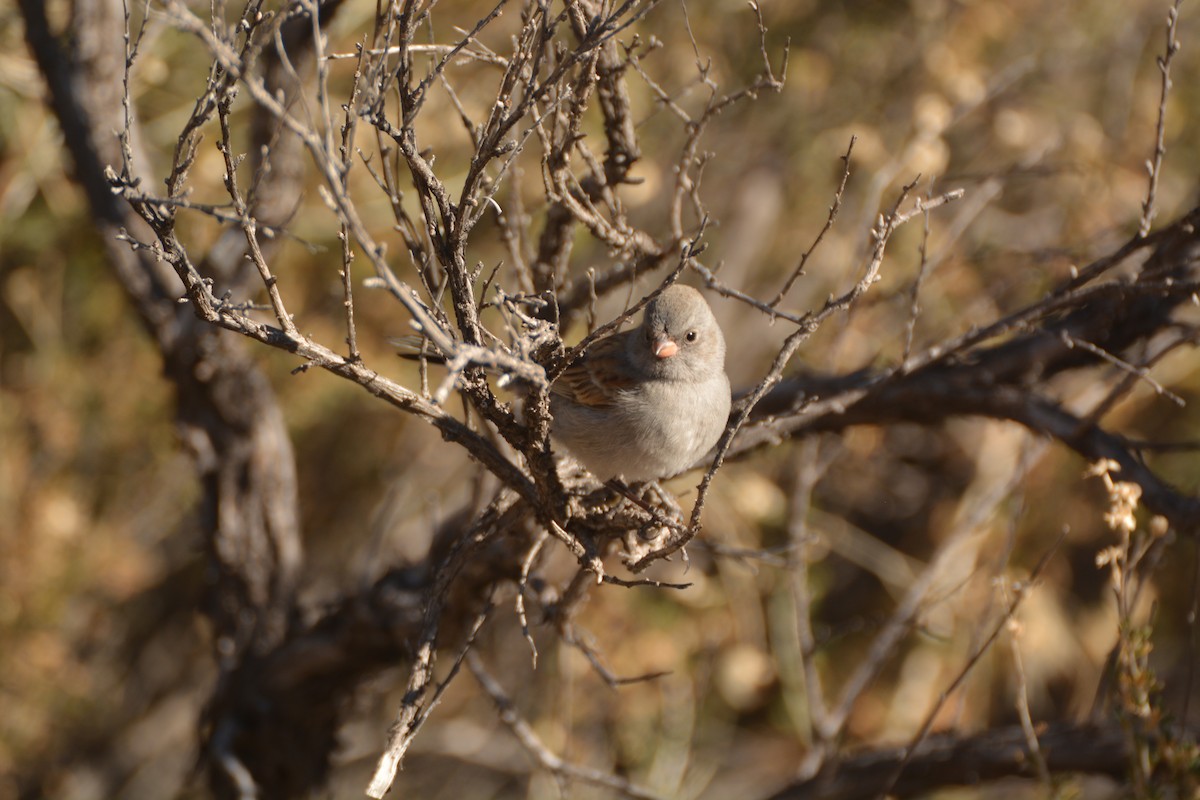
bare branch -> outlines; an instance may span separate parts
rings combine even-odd
[[[502,719],[527,752],[544,769],[561,778],[578,781],[616,790],[624,796],[644,800],[657,800],[659,796],[617,775],[573,764],[564,760],[549,750],[526,721],[518,714],[512,702],[497,681],[489,673],[478,655],[472,652],[467,655],[467,663],[480,685],[493,700]]]
[[[1165,124],[1168,94],[1171,88],[1170,71],[1173,60],[1180,47],[1176,37],[1179,13],[1182,0],[1175,0],[1174,4],[1168,12],[1166,27],[1166,42],[1164,54],[1156,58],[1156,63],[1160,73],[1160,96],[1157,114],[1154,151],[1151,159],[1146,162],[1147,177],[1148,183],[1146,196],[1142,204],[1142,213],[1138,231],[1139,237],[1145,237],[1150,231],[1156,211],[1157,190],[1165,149]]]
[[[804,267],[829,230],[831,229],[841,207],[842,200],[850,174],[850,159],[857,137],[851,136],[846,152],[841,157],[843,164],[842,176],[824,225],[810,246],[802,255],[797,265],[776,296],[768,305],[772,309],[779,305],[799,277],[804,274]]]

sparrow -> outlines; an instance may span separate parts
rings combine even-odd
[[[731,387],[725,371],[725,341],[721,330],[701,292],[689,287],[674,284],[647,305],[640,327],[599,339],[551,384],[551,435],[599,480],[621,479],[630,484],[674,476],[687,469],[719,440],[731,408]]]

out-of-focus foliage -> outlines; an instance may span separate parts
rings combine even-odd
[[[933,216],[914,339],[918,346],[991,319],[1040,292],[1135,230],[1153,146],[1165,2],[1123,2],[764,2],[772,62],[790,39],[790,64],[783,93],[734,107],[709,129],[702,193],[713,218],[705,261],[722,265],[721,280],[760,297],[773,295],[823,224],[851,135],[857,137],[843,213],[784,305],[806,311],[852,282],[864,257],[869,226],[900,185],[921,174],[920,192],[964,186],[965,200]],[[172,428],[172,397],[159,377],[161,366],[106,270],[12,8],[0,11],[0,607],[0,797],[17,796],[21,776],[38,774],[52,797],[89,799],[118,774],[123,798],[159,798],[191,791],[196,721],[212,677],[203,620],[194,612],[203,568],[188,513],[198,488]],[[1103,520],[1107,497],[1076,456],[1039,444],[1015,426],[952,419],[939,428],[856,429],[814,447],[790,444],[724,468],[709,500],[705,537],[724,546],[756,549],[786,544],[798,459],[828,459],[807,525],[816,540],[811,580],[826,685],[833,688],[938,544],[970,527],[960,579],[922,619],[924,628],[853,711],[849,732],[864,743],[908,738],[978,642],[978,620],[1003,600],[993,579],[1023,577],[1065,529],[1068,534],[1018,615],[1020,633],[1003,637],[939,714],[935,727],[979,728],[1016,717],[1013,648],[1020,651],[1033,718],[1086,714],[1095,701],[1118,624],[1107,577],[1094,556],[1116,539]],[[488,637],[500,676],[548,745],[580,762],[607,765],[678,797],[753,797],[791,778],[804,755],[806,702],[798,660],[789,571],[775,564],[717,556],[697,545],[689,567],[655,574],[693,583],[685,592],[607,589],[594,595],[581,620],[609,668],[623,677],[667,670],[667,677],[610,691],[578,652],[545,638],[535,678],[507,599]],[[297,374],[282,353],[263,351],[295,439],[313,600],[402,560],[420,558],[434,527],[459,508],[475,468],[430,430],[325,374]],[[400,790],[414,797],[555,797],[552,779],[528,777],[525,759],[468,680],[449,690],[401,774]],[[727,91],[749,80],[761,63],[752,16],[741,2],[688,3],[694,53],[680,2],[663,2],[637,28],[663,44],[644,64],[658,84],[692,107],[708,98],[696,61]],[[894,239],[879,284],[850,318],[829,324],[802,351],[807,366],[839,373],[901,357],[922,235],[916,223]],[[327,342],[340,340],[335,230],[314,188],[299,198],[291,242],[276,262],[301,327]],[[1169,98],[1159,220],[1168,220],[1194,200],[1200,151],[1200,14],[1185,4],[1174,88]],[[152,23],[135,87],[145,135],[164,160],[204,78],[205,65],[181,34]],[[1169,689],[1164,705],[1178,714],[1194,654],[1186,613],[1194,587],[1195,539],[1175,541],[1141,603],[1158,605],[1152,664]],[[646,228],[658,226],[681,132],[643,83],[631,79],[644,157],[634,172],[645,182],[628,199]],[[346,729],[334,796],[358,796],[394,706],[395,673],[367,685]],[[735,387],[760,375],[786,333],[741,306],[717,300]],[[1124,431],[1152,440],[1195,440],[1194,419],[1144,386],[1110,413]],[[359,345],[378,368],[393,370],[385,338],[406,332],[406,321],[383,293],[359,293]],[[467,143],[446,96],[435,91],[421,123],[442,164],[459,164]],[[1155,378],[1191,403],[1200,395],[1196,355],[1182,350],[1155,368]],[[330,49],[347,53],[371,21],[375,4],[353,1],[338,14]],[[1200,483],[1193,453],[1156,455],[1181,487]],[[582,236],[572,258],[578,270],[607,265],[608,254]],[[491,265],[505,256],[484,222],[470,257]],[[438,14],[473,21],[485,4],[445,0]],[[383,240],[392,217],[382,201],[362,207]],[[464,104],[487,102],[495,73],[474,64],[481,86]],[[513,182],[529,204],[539,200],[539,176],[526,173]],[[216,148],[206,146],[194,174],[218,176]],[[210,220],[193,220],[199,237],[217,233]],[[688,500],[694,478],[672,484]],[[502,20],[483,40],[511,33]],[[1083,381],[1069,395],[1090,398]],[[352,61],[333,65],[347,79]],[[602,796],[581,786],[571,796]]]

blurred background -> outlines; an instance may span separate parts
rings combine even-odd
[[[1135,233],[1153,146],[1168,3],[1157,0],[843,2],[761,0],[773,67],[791,47],[784,89],[729,108],[709,126],[701,191],[711,218],[703,259],[729,286],[770,299],[825,223],[852,135],[851,175],[838,220],[782,306],[803,313],[849,287],[862,271],[875,218],[919,175],[915,194],[965,188],[964,199],[932,214],[912,347],[916,351],[1014,310]],[[0,714],[0,798],[205,797],[195,766],[198,720],[215,678],[206,623],[197,609],[205,565],[193,513],[199,486],[172,424],[173,395],[158,357],[105,263],[14,8],[0,8]],[[955,418],[938,427],[869,427],[770,448],[725,467],[710,495],[704,535],[715,545],[759,551],[782,546],[805,525],[815,634],[830,696],[941,543],[966,531],[962,567],[885,672],[852,710],[850,745],[907,741],[980,640],[980,620],[1006,605],[1002,581],[1023,578],[1065,531],[1017,619],[940,711],[934,728],[973,731],[1017,720],[1016,694],[1025,693],[1034,719],[1079,719],[1094,709],[1118,625],[1107,574],[1094,560],[1116,538],[1103,519],[1109,500],[1079,457],[1009,424]],[[697,544],[689,568],[655,574],[693,583],[685,592],[603,587],[579,617],[609,669],[622,677],[665,671],[667,677],[610,690],[578,651],[542,634],[536,673],[507,598],[485,636],[494,671],[555,753],[626,775],[670,797],[757,797],[792,779],[808,748],[807,703],[797,654],[793,574],[780,559],[729,557]],[[315,607],[425,553],[433,530],[463,505],[477,467],[433,430],[328,374],[294,373],[295,360],[264,348],[257,355],[276,388],[296,450],[307,558],[304,599]],[[453,684],[405,763],[397,797],[559,797],[554,779],[538,774],[470,679]],[[754,17],[743,2],[662,2],[633,31],[662,43],[643,66],[684,108],[701,109],[710,90],[697,80],[697,59],[725,93],[748,83],[762,66]],[[836,373],[896,363],[903,355],[923,235],[919,220],[893,238],[880,281],[851,315],[834,319],[804,346],[794,367]],[[336,227],[314,187],[298,198],[292,233],[274,263],[301,329],[331,346],[343,340]],[[147,146],[161,171],[207,74],[203,49],[152,14],[133,88]],[[1200,142],[1200,14],[1184,3],[1167,112],[1158,222],[1169,223],[1196,203]],[[1197,589],[1195,536],[1174,541],[1139,602],[1156,608],[1153,662],[1170,713],[1187,714],[1195,633],[1186,616]],[[643,155],[625,199],[635,221],[651,233],[667,231],[665,212],[683,131],[641,79],[629,77]],[[1200,362],[1183,348],[1156,366],[1154,378],[1190,403],[1181,409],[1142,385],[1107,415],[1106,426],[1132,438],[1181,442],[1197,439]],[[361,796],[407,674],[401,664],[366,683],[346,715],[330,797]],[[729,340],[732,383],[747,388],[763,374],[790,329],[728,299],[709,297]],[[415,386],[415,371],[390,355],[386,338],[408,332],[406,315],[383,291],[357,293],[359,344],[372,368]],[[446,94],[433,92],[418,133],[437,148],[438,173],[452,186],[465,170],[469,144]],[[374,21],[375,3],[349,0],[330,27],[330,50],[348,53]],[[472,114],[494,97],[495,70],[475,63],[449,71]],[[439,3],[431,40],[449,41],[492,6],[466,0]],[[536,161],[527,162],[497,199],[510,209],[516,192],[535,219],[544,201]],[[1152,465],[1183,490],[1196,491],[1200,464],[1188,450],[1155,454]],[[220,199],[220,155],[209,143],[193,171],[198,201]],[[400,254],[386,199],[360,186],[363,218]],[[1080,373],[1053,387],[1064,402],[1095,402],[1109,384]],[[490,266],[506,257],[496,227],[484,219],[468,257]],[[580,234],[571,261],[577,275],[613,263],[603,246]],[[220,232],[210,218],[183,217],[182,231],[199,251]],[[809,464],[823,466],[806,515],[792,503]],[[482,39],[503,50],[517,14],[488,29]],[[609,319],[630,299],[620,292],[599,305],[597,320]],[[671,483],[687,508],[697,476]],[[333,62],[334,84],[348,85],[352,61]],[[579,785],[571,797],[609,797],[612,793]],[[1082,796],[1104,796],[1106,786],[1079,781]]]

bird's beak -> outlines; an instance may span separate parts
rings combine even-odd
[[[678,344],[672,339],[668,337],[656,338],[652,343],[652,350],[655,356],[660,359],[665,359],[674,356],[679,350]]]

